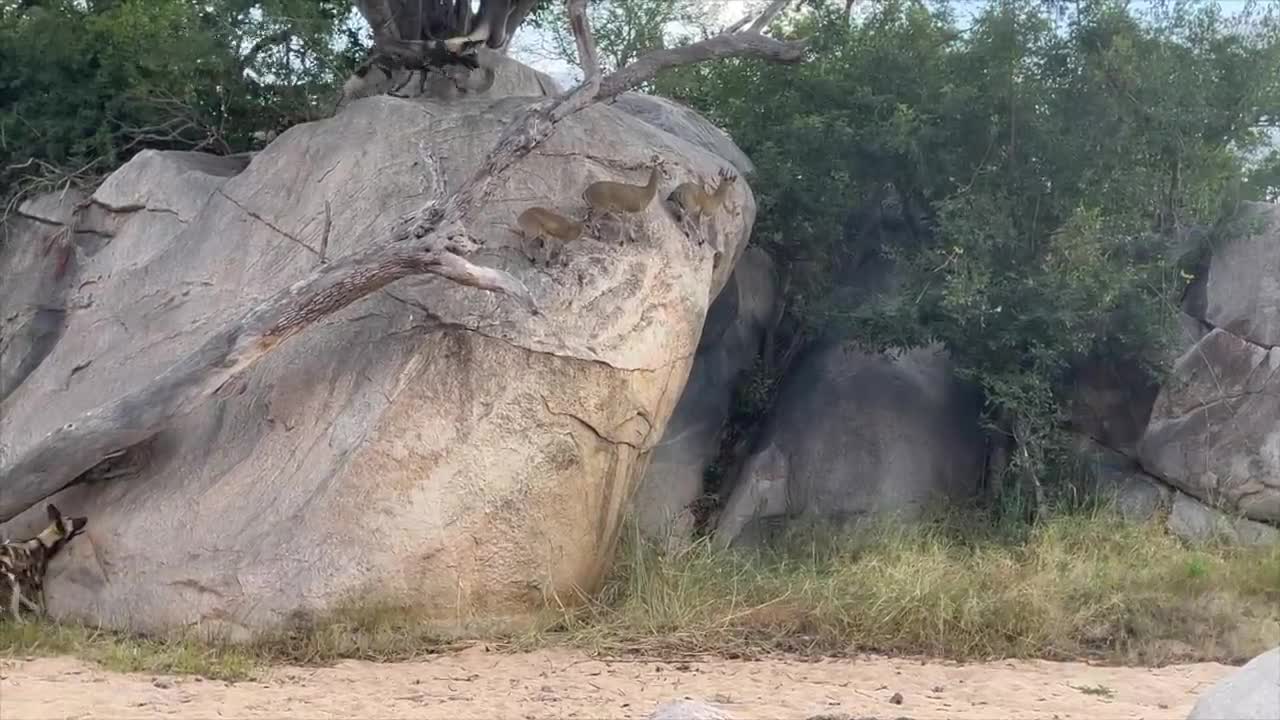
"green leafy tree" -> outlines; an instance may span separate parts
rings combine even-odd
[[[1063,465],[1064,381],[1075,363],[1097,353],[1155,365],[1187,279],[1177,263],[1192,229],[1214,226],[1230,203],[1245,197],[1275,197],[1274,160],[1248,171],[1243,157],[1269,143],[1266,133],[1280,117],[1280,30],[1274,6],[1238,5],[1230,18],[1214,3],[1153,3],[1143,16],[1118,2],[1090,1],[1061,6],[1020,0],[989,2],[964,27],[946,4],[887,0],[850,20],[843,2],[816,3],[788,20],[815,39],[813,61],[788,72],[747,60],[688,68],[663,78],[658,90],[693,105],[730,132],[758,166],[752,185],[759,205],[755,241],[770,249],[788,274],[791,325],[806,335],[840,333],[880,350],[939,342],[948,348],[964,374],[985,390],[992,429],[1011,440],[1010,477],[1045,501],[1041,480]],[[870,247],[877,240],[847,230],[848,213],[890,182],[926,228],[917,241]],[[873,298],[850,291],[869,252],[892,261],[896,289]]]
[[[45,189],[52,183],[93,180],[144,148],[193,149],[227,154],[251,147],[255,133],[280,130],[323,111],[336,79],[347,73],[364,51],[362,40],[348,20],[353,12],[349,0],[213,0],[116,0],[112,1],[38,0],[0,4],[0,196],[12,200],[22,189]]]

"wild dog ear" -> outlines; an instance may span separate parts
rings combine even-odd
[[[46,509],[48,519],[52,522],[58,522],[62,516],[59,510],[52,504],[47,504]]]
[[[71,531],[68,537],[73,537],[81,532],[87,525],[87,517],[74,517],[70,519]]]

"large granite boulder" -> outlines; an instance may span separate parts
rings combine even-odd
[[[1280,717],[1280,648],[1275,648],[1259,655],[1206,690],[1198,699],[1188,716],[1188,720],[1274,720]]]
[[[624,506],[641,475],[644,456],[662,436],[689,372],[709,304],[727,281],[734,262],[715,263],[712,246],[691,242],[656,201],[638,220],[631,244],[585,237],[565,250],[565,265],[535,269],[523,255],[513,229],[516,213],[536,202],[581,217],[581,188],[602,177],[643,183],[649,156],[659,153],[677,169],[659,192],[690,176],[713,177],[726,161],[609,106],[594,106],[567,119],[546,143],[497,182],[489,209],[470,228],[489,243],[472,259],[510,271],[530,287],[544,314],[534,318],[508,299],[428,277],[403,280],[363,299],[286,342],[250,370],[240,389],[200,407],[129,454],[118,477],[68,489],[52,498],[66,513],[89,516],[88,530],[53,561],[47,585],[51,614],[145,632],[195,625],[242,639],[352,603],[409,605],[446,624],[526,618],[551,594],[567,599],[598,584],[609,564]],[[541,94],[532,86],[518,97],[469,99],[450,103],[377,97],[354,101],[334,118],[291,127],[236,173],[200,155],[144,152],[114,174],[94,195],[109,235],[95,253],[78,255],[59,339],[0,404],[0,470],[53,429],[147,383],[251,305],[317,269],[327,201],[333,212],[326,256],[343,256],[384,240],[390,223],[421,206],[441,182],[455,188],[473,170],[513,115]],[[756,212],[749,187],[740,182],[729,197],[718,243],[734,261]],[[0,527],[0,534],[20,535],[39,525],[43,503]],[[8,317],[34,299],[5,295],[1,316]]]
[[[1280,348],[1263,348],[1218,327],[1209,333],[1179,359],[1172,376],[1160,391],[1138,451],[1141,464],[1149,472],[1215,508],[1261,521],[1280,523]]]
[[[638,527],[647,536],[655,538],[687,538],[694,520],[689,507],[703,492],[703,476],[718,454],[722,429],[731,411],[734,392],[759,355],[761,344],[773,321],[778,299],[777,277],[771,259],[760,249],[750,247],[736,266],[729,282],[710,308],[689,378],[660,444],[651,452],[649,465],[635,498],[634,511]]]
[[[974,389],[955,378],[948,357],[936,348],[922,348],[897,357],[869,353],[830,342],[811,351],[784,381],[774,413],[766,423],[718,519],[715,531],[721,543],[752,542],[779,522],[798,517],[840,522],[868,515],[892,515],[906,520],[916,517],[932,503],[962,500],[976,491],[984,469],[985,437],[979,425],[980,399]]]
[[[1204,285],[1205,304],[1203,320],[1215,327],[1239,336],[1255,344],[1269,348],[1280,346],[1280,203],[1247,203],[1230,224],[1230,237],[1214,247]]]

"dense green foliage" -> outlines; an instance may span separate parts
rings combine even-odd
[[[874,348],[902,348],[939,341],[949,348],[962,371],[985,389],[992,425],[1016,439],[1012,477],[1034,478],[1057,466],[1064,381],[1074,363],[1092,354],[1158,360],[1188,275],[1177,262],[1190,246],[1189,229],[1214,225],[1230,201],[1274,193],[1274,169],[1247,174],[1242,156],[1265,143],[1264,127],[1280,120],[1280,27],[1275,9],[1232,4],[1229,18],[1213,3],[1152,4],[1142,16],[1117,2],[1085,1],[1064,13],[1051,4],[1009,0],[992,2],[962,24],[946,5],[884,0],[860,18],[846,19],[841,1],[789,18],[790,32],[813,37],[812,61],[800,67],[743,61],[686,68],[664,79],[659,90],[697,107],[728,131],[758,166],[752,184],[760,209],[753,241],[768,247],[790,276],[791,322],[808,334],[841,332]],[[844,231],[847,213],[888,181],[925,212],[918,241],[871,248],[877,238]],[[894,261],[897,289],[871,301],[847,291],[871,250]]]
[[[0,196],[7,198],[39,178],[49,185],[68,179],[88,179],[109,171],[143,148],[194,149],[227,154],[249,148],[255,132],[278,131],[332,106],[334,80],[346,74],[364,52],[363,41],[348,20],[353,10],[349,0],[91,0],[36,0],[20,3],[0,2]]]

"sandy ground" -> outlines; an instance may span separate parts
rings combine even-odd
[[[348,662],[325,669],[284,667],[266,670],[259,681],[230,683],[195,678],[111,673],[70,657],[0,661],[0,717],[4,720],[52,720],[64,718],[297,718],[438,718],[443,719],[646,718],[660,702],[688,697],[718,705],[736,720],[802,720],[821,715],[852,718],[990,720],[995,718],[1107,720],[1129,718],[1184,720],[1199,693],[1232,669],[1220,664],[1196,664],[1153,669],[1095,667],[1079,663],[1009,662],[962,664],[872,657],[811,662],[786,658],[744,661],[659,662],[597,659],[566,649],[508,655],[476,648],[419,662],[391,664]]]

